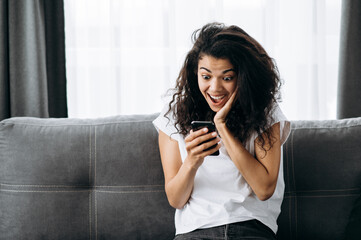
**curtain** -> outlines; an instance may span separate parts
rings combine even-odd
[[[338,110],[337,114],[338,118],[361,117],[361,26],[361,1],[357,0],[343,0],[342,7],[341,35],[340,48],[339,79],[338,102]]]
[[[42,0],[1,0],[0,3],[0,73],[0,119],[18,116],[47,117],[67,117],[67,104],[65,62],[64,17],[63,0],[50,1]]]
[[[336,115],[339,36],[341,9],[341,0],[175,0],[76,0],[65,0],[66,41],[69,117],[95,117],[122,114],[137,114],[159,112],[168,98],[162,98],[168,89],[173,87],[187,52],[192,47],[191,38],[192,32],[209,22],[216,21],[229,25],[234,24],[239,26],[261,43],[269,54],[277,63],[283,81],[281,106],[288,118],[293,120],[302,119],[335,119]]]

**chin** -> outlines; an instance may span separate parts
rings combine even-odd
[[[216,108],[211,108],[212,111],[217,113],[220,109],[218,108],[214,109]]]
[[[216,107],[209,104],[208,104],[210,109],[214,112],[216,112],[220,111],[223,106],[218,106]]]

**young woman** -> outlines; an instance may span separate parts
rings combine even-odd
[[[281,146],[287,139],[290,129],[288,122],[277,104],[280,82],[276,66],[260,44],[238,26],[227,26],[217,23],[211,23],[193,33],[194,45],[187,55],[177,81],[174,95],[171,102],[167,104],[159,116],[153,123],[159,132],[159,145],[165,180],[165,190],[170,205],[176,208],[175,220],[176,232],[176,239],[240,239],[245,238],[274,239],[277,228],[277,219],[283,197],[284,189]],[[191,121],[212,121],[216,127],[217,132],[211,132],[206,128],[192,131]],[[218,156],[211,156],[216,150],[220,152]]]

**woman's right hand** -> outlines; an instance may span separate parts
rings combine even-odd
[[[185,158],[185,163],[189,164],[193,168],[198,169],[203,162],[205,157],[219,150],[221,146],[218,143],[220,140],[216,132],[207,133],[209,129],[205,128],[195,131],[191,130],[189,135],[185,138],[186,150],[188,154],[186,160]],[[213,146],[213,145],[217,146],[206,151],[205,150]],[[204,142],[211,139],[216,138],[208,142]]]

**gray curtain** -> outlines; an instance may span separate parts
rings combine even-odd
[[[0,120],[6,118],[18,116],[49,117],[67,117],[66,83],[65,60],[64,21],[64,17],[63,0],[0,0]]]
[[[340,42],[340,51],[339,74],[338,97],[338,102],[337,117],[340,118],[361,117],[361,0],[343,0],[342,5],[341,33]]]

